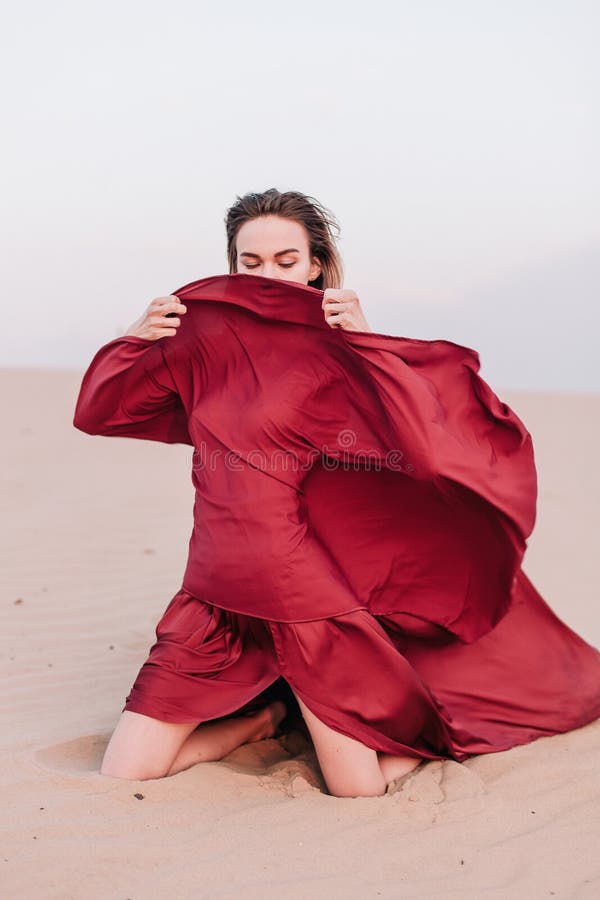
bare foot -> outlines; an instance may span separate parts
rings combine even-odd
[[[248,740],[249,743],[273,736],[278,726],[287,713],[287,709],[286,705],[283,701],[275,700],[249,717],[255,720],[256,724],[256,730]]]

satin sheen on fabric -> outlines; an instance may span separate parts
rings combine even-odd
[[[86,433],[191,444],[194,520],[183,582],[157,627],[157,640],[128,698],[128,706],[169,721],[201,721],[235,711],[281,675],[327,724],[381,750],[462,759],[466,754],[500,749],[589,722],[600,716],[600,654],[553,615],[520,567],[535,520],[537,482],[531,435],[518,417],[480,377],[477,351],[443,340],[429,341],[331,328],[322,317],[322,291],[292,282],[239,273],[202,278],[173,292],[188,306],[176,335],[155,341],[126,335],[100,347],[83,377],[72,424]],[[542,645],[554,656],[555,668],[549,678]]]

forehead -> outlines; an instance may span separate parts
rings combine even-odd
[[[237,235],[236,244],[238,253],[248,252],[273,253],[283,249],[296,248],[301,251],[308,250],[308,237],[304,226],[296,220],[271,215],[258,217],[245,222],[240,228]]]

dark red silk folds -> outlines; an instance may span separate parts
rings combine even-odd
[[[228,610],[278,622],[299,622],[320,619],[360,609],[402,620],[408,633],[426,635],[444,629],[468,644],[487,633],[507,614],[529,534],[535,522],[536,474],[531,437],[519,418],[480,377],[478,352],[446,340],[429,341],[329,327],[321,307],[323,292],[297,283],[246,274],[208,276],[174,291],[187,307],[176,335],[154,340],[124,335],[100,347],[82,379],[73,425],[88,433],[193,445],[194,524],[182,586],[194,596]]]

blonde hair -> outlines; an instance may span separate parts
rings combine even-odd
[[[343,263],[335,242],[333,231],[339,236],[341,229],[332,213],[314,198],[297,191],[281,192],[275,188],[271,188],[261,193],[249,192],[236,198],[236,202],[228,209],[225,218],[227,241],[227,252],[230,274],[237,273],[237,261],[236,240],[239,229],[246,222],[259,216],[274,215],[292,219],[304,226],[308,235],[310,256],[318,259],[322,271],[316,279],[307,284],[322,290],[329,288],[341,289],[343,282]]]

